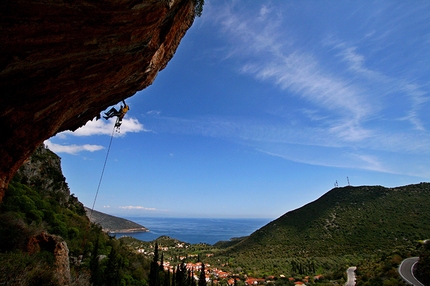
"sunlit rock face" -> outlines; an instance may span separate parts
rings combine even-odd
[[[61,131],[76,129],[95,117],[101,111],[151,84],[159,71],[163,69],[174,54],[182,38],[194,20],[194,6],[192,0],[156,0],[76,1],[52,0],[6,0],[0,2],[0,149],[0,202],[11,178],[24,161],[43,141]]]

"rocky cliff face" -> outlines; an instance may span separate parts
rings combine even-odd
[[[18,170],[16,174],[20,182],[38,189],[55,197],[60,204],[64,204],[69,201],[70,194],[70,190],[66,182],[66,180],[62,172],[61,163],[61,158],[51,151],[42,145],[40,145]]]
[[[174,54],[178,45],[193,21],[195,14],[195,0],[126,0],[104,1],[22,0],[0,1],[0,133],[0,202],[9,182],[15,172],[22,164],[43,141],[61,131],[76,129],[95,117],[103,110],[151,84],[159,71],[163,69]]]
[[[54,254],[55,262],[55,275],[59,285],[69,285],[71,281],[70,269],[69,258],[69,250],[66,242],[62,238],[58,236],[52,235],[43,232],[30,238],[27,244],[27,250],[29,254],[33,254],[42,250],[48,251]]]

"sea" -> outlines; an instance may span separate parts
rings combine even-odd
[[[168,236],[179,240],[183,242],[194,244],[201,243],[214,244],[219,241],[227,241],[233,238],[248,236],[274,219],[266,218],[176,218],[154,217],[124,217],[127,219],[137,223],[149,229],[149,232],[129,233],[118,233],[114,236],[118,238],[125,235],[130,236],[143,241],[151,241],[156,239],[161,236]]]

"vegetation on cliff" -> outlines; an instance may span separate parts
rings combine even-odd
[[[194,15],[198,17],[200,17],[202,15],[204,3],[204,0],[193,0],[194,2]]]
[[[59,236],[66,241],[70,256],[65,258],[68,263],[70,259],[70,284],[75,285],[89,285],[90,280],[94,285],[146,285],[150,260],[138,255],[117,240],[102,232],[100,227],[90,223],[85,213],[84,207],[73,194],[71,195],[61,171],[59,157],[44,147],[40,147],[26,164],[19,171],[10,184],[3,201],[0,205],[0,284],[15,285],[60,285],[58,278],[58,268],[56,264],[54,254],[55,250],[43,241],[38,244],[35,251],[30,249],[30,241],[42,233]],[[120,282],[115,284],[111,284],[107,280]]]

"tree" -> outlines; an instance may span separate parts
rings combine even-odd
[[[99,238],[98,236],[91,254],[90,265],[90,272],[91,274],[90,281],[93,285],[98,286],[96,285],[101,285],[101,269],[100,269],[98,253],[99,247]]]
[[[120,285],[121,280],[122,278],[122,269],[124,265],[124,263],[122,257],[117,253],[117,249],[116,245],[112,245],[111,251],[108,257],[108,259],[104,277],[105,283],[108,286],[113,285],[111,286]]]
[[[173,268],[172,279],[172,281],[171,286],[176,286],[176,275],[175,268]]]
[[[187,282],[187,271],[186,266],[184,262],[181,263],[181,264],[177,266],[176,274],[175,275],[174,279],[176,280],[175,283],[176,286],[184,286],[189,285],[185,282]]]
[[[202,262],[201,270],[200,273],[199,277],[198,286],[206,286],[206,282],[205,267],[204,263]]]
[[[425,285],[430,285],[430,243],[426,241],[421,247],[420,256],[419,260],[417,264],[416,275],[420,282],[421,282]]]
[[[153,261],[152,261],[150,266],[149,281],[149,286],[159,286],[159,274],[158,255],[158,244],[156,241],[154,252],[154,256]]]
[[[163,286],[170,286],[170,281],[171,279],[170,274],[170,270],[168,270],[164,272],[164,281]]]
[[[194,270],[189,270],[188,273],[188,277],[189,285],[192,286],[196,286],[196,282],[194,278]]]
[[[159,272],[160,271],[164,272],[164,253],[162,253],[161,256],[159,268]]]

